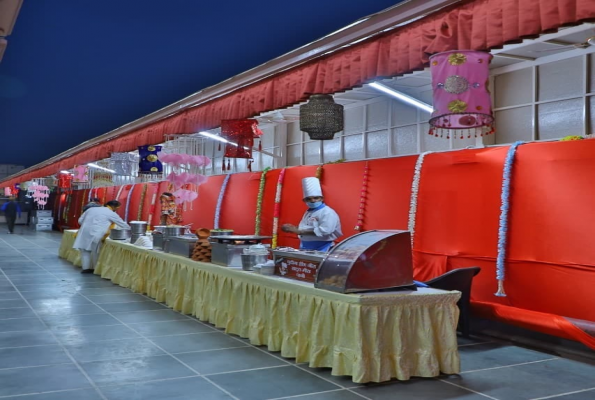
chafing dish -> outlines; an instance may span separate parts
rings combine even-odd
[[[131,236],[131,230],[129,229],[112,229],[109,235],[110,239],[115,240],[125,240],[130,238]]]
[[[190,258],[192,254],[195,245],[198,239],[196,236],[183,236],[169,237],[167,240],[166,252],[179,255]]]
[[[273,238],[270,236],[243,235],[226,235],[224,236],[212,236],[208,239],[211,242],[212,248],[211,262],[215,264],[231,267],[242,267],[242,261],[241,256],[245,249],[249,249],[251,245],[260,243],[264,240]]]

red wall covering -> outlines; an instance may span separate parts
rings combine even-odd
[[[428,65],[429,56],[436,53],[455,49],[488,50],[501,47],[505,44],[519,42],[524,38],[535,37],[542,33],[554,31],[561,27],[595,20],[595,7],[592,0],[467,0],[429,15],[412,23],[278,74],[202,105],[190,109],[85,150],[47,166],[2,183],[3,187],[38,177],[51,175],[79,164],[83,164],[110,157],[111,152],[122,152],[135,150],[139,145],[163,143],[166,134],[181,133],[192,133],[220,126],[221,120],[248,118],[264,112],[287,107],[307,99],[309,93],[323,93],[330,94],[350,89],[381,77],[394,77],[422,69]]]
[[[595,247],[592,243],[595,236],[595,156],[595,140],[526,144],[518,148],[512,182],[508,261],[505,286],[508,297],[496,297],[495,265],[503,163],[508,148],[478,149],[429,154],[425,159],[421,177],[414,251],[415,275],[418,280],[425,280],[455,268],[477,265],[483,269],[475,279],[472,298],[477,312],[536,330],[580,341],[595,348],[595,340],[569,323],[563,316],[595,322]],[[369,182],[364,229],[407,229],[412,179],[416,156],[369,161]],[[345,236],[354,234],[365,162],[324,165],[322,181],[326,202],[340,214]],[[253,234],[260,173],[232,174],[223,202],[220,227],[233,229],[239,234]],[[284,182],[280,223],[297,223],[304,211],[301,195],[301,178],[315,175],[316,166],[287,168]],[[217,200],[224,176],[213,176],[201,187],[198,199],[184,213],[184,223],[193,223],[193,228],[212,228]],[[267,173],[262,212],[262,234],[271,235],[274,200],[279,169]],[[67,224],[61,219],[60,225],[75,226],[82,201],[82,191],[74,191]],[[142,184],[138,184],[132,195],[130,219],[136,219],[137,205],[142,192]],[[279,232],[279,244],[298,247],[295,236]],[[150,195],[157,184],[150,184],[143,210],[143,219],[148,218]],[[119,198],[124,204],[128,192],[126,188]],[[160,183],[159,194],[167,189],[167,183]],[[108,200],[117,188],[108,188]],[[158,221],[159,201],[153,223]]]

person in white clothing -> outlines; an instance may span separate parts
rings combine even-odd
[[[300,239],[300,248],[306,250],[329,251],[335,240],[342,235],[340,219],[337,213],[331,208],[325,204],[319,179],[312,177],[302,179],[303,195],[303,200],[308,207],[308,209],[297,227],[290,224],[283,224],[282,231],[297,234]]]
[[[105,207],[93,207],[84,212],[78,220],[80,227],[74,243],[73,248],[79,250],[81,254],[82,266],[83,270],[80,273],[92,273],[96,264],[101,244],[104,239],[109,233],[112,223],[126,229],[130,229],[130,226],[118,216],[115,211],[120,207],[120,202],[113,200],[106,203]]]

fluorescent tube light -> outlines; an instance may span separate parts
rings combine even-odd
[[[377,82],[374,82],[369,85],[375,89],[390,95],[400,100],[430,113],[434,112],[433,111],[433,107],[428,104],[406,94],[391,88],[381,83]]]
[[[105,168],[93,163],[88,163],[87,166],[98,169],[113,173],[115,173],[115,170],[110,170],[112,169]]]
[[[67,174],[71,174],[69,171],[63,170],[59,172],[62,172],[60,173]]]
[[[225,143],[230,143],[229,141],[217,135],[207,132],[199,132],[200,135]]]

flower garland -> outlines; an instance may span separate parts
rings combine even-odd
[[[142,217],[142,213],[145,199],[148,187],[148,184],[144,183],[143,188],[141,196],[137,214],[137,221],[140,221]]]
[[[107,188],[104,188],[103,193],[103,197],[102,204],[105,205],[107,198],[107,190],[108,192]]]
[[[119,201],[120,196],[122,191],[123,191],[125,185],[121,185],[117,192],[116,197],[115,196],[114,200]]]
[[[498,282],[498,289],[495,295],[501,297],[507,297],[504,290],[505,270],[505,263],[507,243],[508,225],[508,220],[510,205],[510,191],[512,171],[517,148],[525,142],[517,141],[511,145],[506,156],[503,172],[503,176],[501,196],[501,201],[498,236],[498,250],[496,264],[496,275]]]
[[[73,197],[71,192],[69,195],[68,193],[68,199],[67,204],[64,210],[64,218],[65,224],[68,224],[68,217],[71,205],[72,197]]]
[[[274,250],[277,246],[278,236],[278,230],[280,214],[280,206],[282,190],[283,182],[286,169],[285,168],[281,170],[279,177],[276,190],[274,212],[273,217],[273,229],[272,247]]]
[[[261,226],[261,222],[262,206],[267,172],[272,168],[266,167],[262,172],[260,179],[259,189],[258,193],[256,209],[255,226],[255,235],[260,235]]]
[[[219,195],[216,208],[215,214],[214,225],[214,229],[220,229],[219,225],[221,209],[223,199],[231,174],[227,174],[225,178],[222,185]]]
[[[432,153],[432,151],[428,151],[420,154],[417,159],[414,171],[411,194],[408,224],[408,229],[410,233],[411,237],[411,245],[413,250],[415,230],[416,223],[417,205],[421,175],[421,172],[425,156]]]
[[[127,197],[124,216],[124,221],[127,222],[129,221],[129,213],[130,203],[132,198],[132,194],[135,187],[135,183],[134,185],[133,183],[127,196]]]
[[[82,215],[84,206],[85,206],[86,202],[89,202],[86,199],[85,191],[88,190],[89,194],[91,191],[90,189],[85,189],[82,191],[82,195],[81,198],[82,198],[80,211],[80,215]]]
[[[367,161],[366,161],[364,169],[363,179],[361,191],[360,196],[360,204],[358,214],[358,218],[357,223],[354,228],[355,231],[361,231],[363,227],[363,222],[365,207],[365,202],[367,194],[368,174],[369,170],[369,166]]]
[[[154,213],[156,208],[156,204],[157,194],[159,190],[159,185],[157,184],[153,186],[155,186],[155,190],[151,198],[151,202],[147,222],[148,230],[152,230],[152,221]]]

